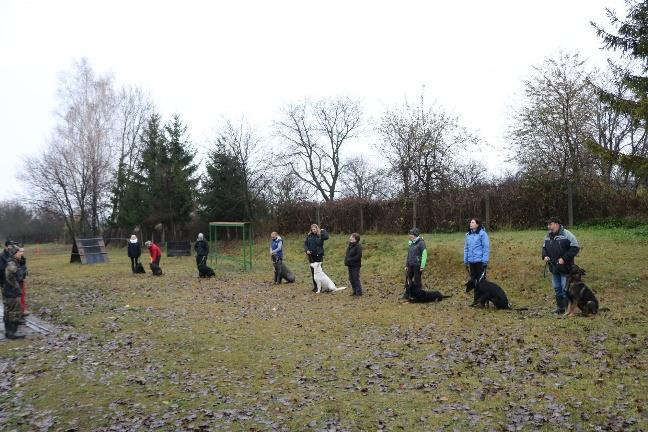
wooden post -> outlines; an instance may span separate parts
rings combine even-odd
[[[413,202],[413,222],[412,227],[417,227],[417,199],[416,195],[414,195]]]
[[[316,223],[318,226],[322,226],[320,224],[320,205],[318,202],[316,209]]]
[[[360,232],[361,234],[364,233],[364,224],[363,209],[363,205],[361,202],[360,207]]]
[[[487,229],[490,229],[490,223],[489,225],[490,217],[490,200],[489,191],[486,191],[484,199],[485,199],[485,217],[484,224]]]
[[[574,223],[573,206],[573,184],[569,181],[567,190],[568,194],[568,227],[572,227]]]

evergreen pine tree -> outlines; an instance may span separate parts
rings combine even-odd
[[[646,73],[648,69],[648,2],[644,1],[627,0],[628,12],[625,21],[620,20],[613,12],[607,11],[611,24],[617,28],[617,34],[610,33],[596,24],[592,23],[598,36],[602,38],[605,48],[613,50],[620,50],[623,55],[632,59],[638,63],[638,71],[627,70],[624,77],[624,82],[631,93],[629,98],[620,97],[599,88],[599,97],[615,111],[628,115],[645,129],[648,124],[648,77]],[[595,143],[590,143],[590,148],[597,154],[629,171],[633,172],[639,181],[648,181],[648,157],[636,155],[630,156],[607,150]]]

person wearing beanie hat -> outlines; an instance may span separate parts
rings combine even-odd
[[[128,242],[128,257],[130,258],[132,271],[135,275],[137,267],[139,263],[139,259],[141,255],[141,247],[138,238],[134,233],[130,238]]]
[[[559,218],[552,217],[547,220],[547,227],[548,231],[544,239],[542,250],[542,258],[549,267],[552,274],[552,285],[555,292],[556,308],[554,313],[559,314],[564,314],[567,306],[566,290],[567,286],[567,277],[571,269],[574,264],[574,260],[580,249],[580,246],[576,238],[571,232],[564,228]]]
[[[406,278],[405,291],[401,297],[401,301],[408,302],[422,292],[422,282],[421,277],[426,265],[427,259],[427,250],[426,245],[420,234],[420,229],[413,227],[409,232],[408,252],[405,264]]]
[[[20,284],[24,280],[25,276],[23,268],[20,263],[25,250],[15,245],[11,245],[7,247],[11,256],[5,269],[5,276],[2,288],[2,292],[4,312],[4,319],[5,335],[7,339],[19,339],[25,336],[17,333],[18,326],[22,318],[20,304],[21,288]]]
[[[204,238],[203,233],[198,233],[197,239],[195,243],[194,248],[196,252],[196,263],[197,267],[207,264],[207,258],[209,254],[209,246],[208,242]]]

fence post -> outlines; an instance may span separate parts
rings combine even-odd
[[[567,190],[568,194],[568,221],[569,227],[572,227],[574,223],[573,206],[573,185],[571,181],[570,183],[569,181]]]
[[[488,190],[487,192],[486,190],[484,200],[485,198],[485,217],[484,224],[486,228],[490,230],[490,222],[489,224],[490,218],[490,195]]]
[[[360,232],[361,234],[364,233],[364,224],[363,209],[363,205],[361,202],[360,207]]]
[[[417,199],[416,195],[414,195],[413,200],[413,222],[412,226],[415,227],[417,227]]]
[[[316,209],[316,224],[319,226],[321,226],[320,219],[320,203],[318,203]]]

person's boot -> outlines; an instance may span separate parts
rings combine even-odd
[[[566,299],[564,296],[560,296],[556,295],[555,297],[557,306],[554,312],[555,314],[560,315],[564,314],[565,313],[566,303]]]
[[[17,323],[14,322],[5,324],[5,335],[7,339],[21,339],[25,338],[25,335],[17,333],[18,325]]]

